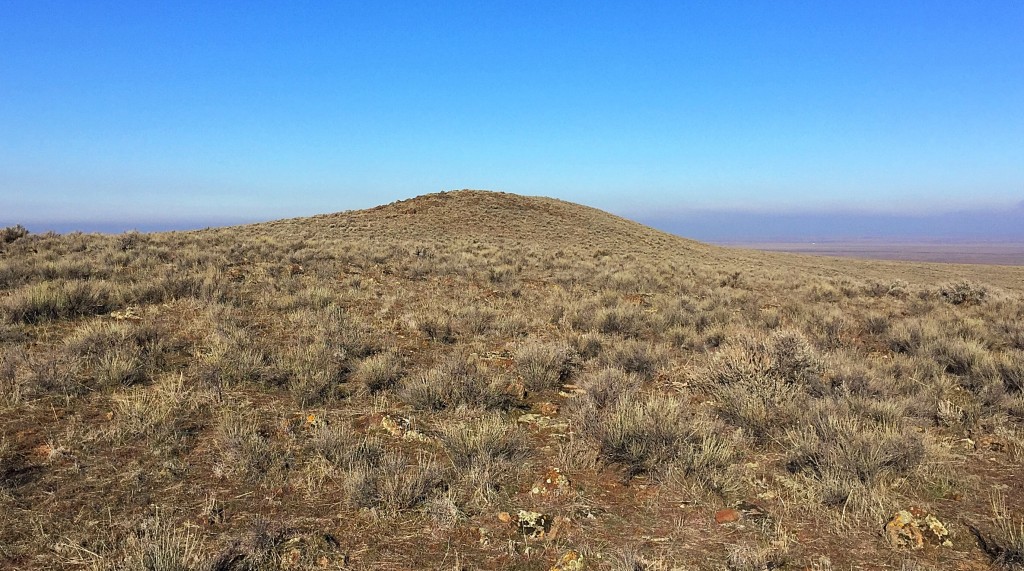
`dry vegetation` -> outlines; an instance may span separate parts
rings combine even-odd
[[[582,556],[587,569],[1020,569],[1024,562],[1024,272],[1011,268],[878,263],[723,250],[673,237],[588,208],[551,200],[469,191],[432,195],[365,211],[190,233],[39,236],[8,228],[0,241],[0,567],[91,569],[548,569],[570,549]],[[912,507],[937,515],[952,532],[952,547],[891,548],[882,529],[896,511]],[[534,524],[516,523],[520,509],[544,515]],[[739,521],[717,524],[715,516],[736,508]]]

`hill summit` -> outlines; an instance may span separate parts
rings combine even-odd
[[[507,244],[527,244],[564,249],[577,246],[614,252],[644,252],[687,249],[707,249],[702,244],[660,231],[598,209],[553,198],[518,195],[504,192],[473,190],[458,190],[428,194],[364,210],[352,211],[267,223],[268,227],[279,231],[281,225],[301,225],[308,230],[338,232],[348,235],[413,240],[429,238],[445,240],[464,239]]]

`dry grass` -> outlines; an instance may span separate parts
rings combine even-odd
[[[591,209],[554,200],[461,191],[428,196],[371,210],[189,233],[102,235],[34,235],[8,228],[0,239],[0,568],[128,569],[438,568],[549,569],[567,549],[576,549],[594,569],[835,569],[1020,568],[1024,441],[1024,271],[1015,268],[862,262],[719,249],[670,236]],[[935,513],[954,531],[954,547],[895,553],[879,531],[894,512],[914,506]],[[531,537],[512,521],[521,509],[550,515],[549,536]],[[733,507],[746,512],[737,523],[716,524],[715,512]],[[1005,490],[994,508],[984,498],[995,488]]]

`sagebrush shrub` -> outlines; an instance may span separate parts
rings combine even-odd
[[[528,455],[530,447],[525,433],[516,426],[507,423],[498,414],[491,414],[464,423],[452,422],[442,427],[441,438],[455,466],[465,468],[475,465],[491,466],[504,462],[520,462]]]
[[[939,295],[948,302],[954,305],[965,305],[978,304],[985,300],[988,294],[987,288],[969,281],[964,280],[945,285],[939,288]]]
[[[17,225],[3,228],[0,232],[0,242],[5,244],[13,242],[28,235],[29,231],[18,223]]]
[[[701,385],[715,400],[715,408],[724,419],[747,432],[752,438],[764,444],[776,439],[785,428],[797,422],[804,414],[810,393],[822,393],[824,365],[819,357],[801,335],[785,331],[776,333],[765,339],[747,338],[738,346],[731,346],[717,353],[704,370],[697,374]]]
[[[679,401],[668,397],[652,394],[623,399],[593,418],[585,429],[597,442],[600,456],[606,461],[624,466],[627,477],[647,473],[660,473],[679,457],[692,434],[688,419],[688,413]]]
[[[76,280],[68,281],[45,282],[28,286],[15,292],[9,297],[5,299],[2,307],[9,322],[33,324],[51,320],[74,318],[82,316],[104,314],[116,306],[115,295],[110,285],[106,282]]]
[[[520,347],[516,353],[515,360],[517,368],[527,389],[537,391],[556,389],[569,379],[578,367],[578,358],[569,347],[561,343],[529,342]]]
[[[510,390],[509,383],[501,378],[488,374],[481,370],[476,361],[461,353],[446,356],[440,364],[422,374],[405,380],[399,392],[402,399],[417,409],[440,410],[463,406],[490,409],[507,409],[515,403],[515,396]]]
[[[394,351],[386,351],[366,358],[357,365],[353,374],[353,380],[363,385],[370,393],[374,393],[393,388],[398,384],[404,373],[404,363],[401,355]]]

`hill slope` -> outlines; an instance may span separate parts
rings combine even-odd
[[[1024,267],[870,260],[778,253],[713,246],[666,233],[597,209],[552,198],[524,196],[500,192],[464,190],[430,194],[369,209],[263,223],[225,231],[240,231],[247,236],[284,234],[303,237],[405,241],[430,240],[466,240],[505,245],[526,245],[591,255],[597,251],[630,255],[647,260],[677,259],[701,265],[737,266],[737,270],[765,277],[790,272],[799,272],[815,278],[834,278],[842,276],[883,281],[902,280],[913,284],[934,285],[958,279],[975,279],[1009,290],[1024,291]]]
[[[1012,568],[1024,546],[1016,527],[1024,513],[1024,306],[1015,269],[863,262],[725,249],[678,238],[593,209],[550,199],[470,191],[425,196],[368,210],[186,233],[23,236],[0,245],[0,569],[550,569],[561,559],[583,559],[587,569],[963,569]],[[953,533],[914,550],[937,526],[929,513]]]
[[[556,248],[576,247],[648,253],[678,248],[707,249],[702,244],[677,237],[590,207],[545,197],[530,197],[501,192],[462,190],[425,195],[365,210],[273,222],[256,226],[266,230],[307,226],[321,232],[337,232],[342,235],[407,240],[433,239],[444,240],[463,239]]]

